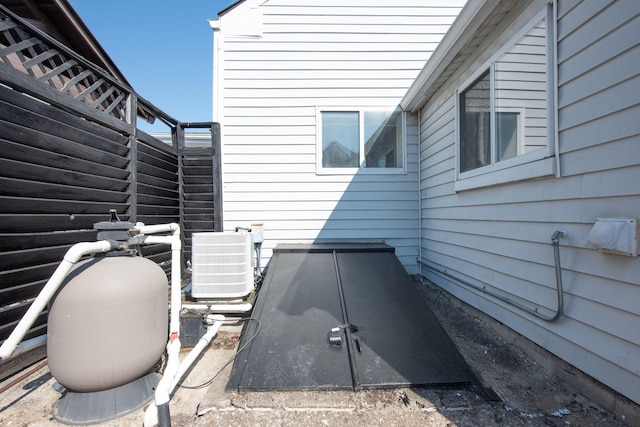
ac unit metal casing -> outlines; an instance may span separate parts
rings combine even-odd
[[[241,298],[252,292],[254,285],[253,262],[253,242],[251,233],[239,232],[208,232],[204,233],[192,233],[192,281],[191,294],[193,298],[210,299],[220,299]]]

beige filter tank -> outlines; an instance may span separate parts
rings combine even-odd
[[[78,263],[66,278],[58,292],[50,304],[48,322],[47,356],[51,373],[58,382],[70,390],[81,392],[99,391],[121,386],[139,378],[150,371],[162,355],[168,335],[168,303],[167,298],[168,282],[165,272],[153,261],[137,256],[101,256]]]

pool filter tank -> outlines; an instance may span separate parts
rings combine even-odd
[[[153,369],[162,356],[167,341],[168,321],[167,277],[163,269],[153,261],[139,256],[135,250],[125,249],[99,254],[77,263],[64,280],[49,304],[48,323],[47,354],[50,371],[58,383],[68,390],[53,409],[54,418],[64,423],[77,424],[104,421],[105,409],[98,406],[113,407],[105,412],[115,411],[105,419],[115,418],[140,407],[151,399],[153,389],[157,383],[157,376]],[[112,220],[98,223],[94,226],[98,231],[98,240],[128,241],[132,237],[128,232],[134,225],[121,221],[112,213]],[[92,411],[96,414],[85,419],[83,414],[92,405],[97,407]]]
[[[142,257],[130,255],[104,256],[95,257],[77,264],[71,272],[50,304],[48,323],[48,361],[51,373],[62,386],[73,391],[90,392],[113,388],[130,382],[148,373],[163,353],[167,334],[167,279],[163,270],[154,262]]]

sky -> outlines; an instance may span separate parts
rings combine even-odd
[[[137,93],[173,118],[183,122],[201,122],[210,121],[212,117],[212,56],[213,33],[207,19],[217,19],[218,13],[237,0],[111,0],[107,1],[85,0],[68,0],[72,6]],[[139,126],[147,132],[165,129]]]

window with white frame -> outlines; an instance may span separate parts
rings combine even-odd
[[[549,23],[551,14],[550,10],[539,15],[518,35],[502,49],[459,91],[458,102],[458,179],[462,180],[550,157],[553,149],[552,113],[553,109],[553,57],[551,47],[553,38]],[[514,179],[519,179],[518,174],[510,171]],[[507,174],[503,173],[502,181],[509,180]],[[484,184],[491,184],[490,180],[484,179]],[[539,174],[545,174],[546,168]]]
[[[323,173],[352,173],[356,171],[364,171],[372,173],[398,173],[404,171],[404,135],[403,112],[398,108],[382,109],[378,108],[344,109],[318,108],[318,172]]]

